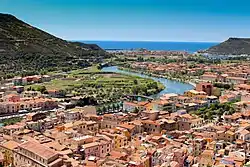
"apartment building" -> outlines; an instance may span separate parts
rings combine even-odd
[[[18,146],[15,153],[14,154],[14,165],[17,166],[17,167],[26,165],[26,166],[30,165],[33,167],[59,167],[63,164],[62,159],[59,158],[59,154],[55,151],[38,143],[29,141],[27,141]]]
[[[126,117],[122,115],[116,114],[105,114],[103,117],[103,119],[101,125],[102,128],[111,128],[111,129],[116,127],[124,121],[126,120]]]

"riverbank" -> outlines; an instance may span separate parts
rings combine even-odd
[[[68,94],[76,96],[81,96],[84,101],[84,105],[102,105],[116,103],[121,101],[124,95],[129,94],[138,95],[151,96],[157,94],[165,89],[164,85],[157,81],[149,78],[144,78],[139,76],[135,76],[127,74],[121,74],[114,72],[106,72],[101,70],[95,66],[89,68],[76,70],[67,73],[61,78],[54,79],[49,82],[37,84],[29,85],[25,86],[25,90],[32,90],[41,91],[46,93],[50,90],[60,90],[62,98]]]
[[[174,78],[158,74],[151,73],[145,72],[147,73],[143,72],[145,71],[132,69],[130,68],[118,67],[118,69],[126,71],[135,72],[148,75],[155,77],[163,78],[171,80],[180,82],[192,85],[194,87],[196,87],[196,83],[192,82],[188,80],[184,80],[184,81],[178,78]]]
[[[122,68],[116,66],[112,66],[110,67],[106,67],[101,70],[101,71],[106,72],[112,72],[124,74],[138,76],[138,77],[154,79],[152,80],[159,82],[164,85],[165,89],[161,91],[161,92],[151,97],[158,98],[162,95],[168,93],[184,94],[185,91],[193,89],[195,87],[191,84],[175,80],[171,80],[154,74],[148,75],[150,74],[144,74],[141,72],[136,71],[134,72],[126,70],[122,70]]]

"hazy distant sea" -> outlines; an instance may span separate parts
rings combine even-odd
[[[163,50],[180,51],[195,52],[199,50],[203,50],[215,45],[219,43],[205,42],[151,42],[131,41],[80,41],[78,42],[82,42],[90,44],[96,44],[103,48],[103,49],[110,50],[119,50],[117,49],[125,50],[136,49],[140,48],[144,48],[150,50]]]

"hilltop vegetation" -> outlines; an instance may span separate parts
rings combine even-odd
[[[15,75],[27,75],[36,74],[40,72],[45,74],[47,71],[62,70],[67,71],[73,69],[86,67],[92,65],[92,63],[97,63],[102,62],[103,59],[111,57],[97,45],[92,45],[84,44],[76,42],[72,42],[66,41],[49,34],[30,25],[22,21],[11,15],[5,14],[0,14],[0,78],[2,77],[9,78]]]
[[[217,45],[212,47],[205,51],[203,51],[210,54],[221,55],[237,55],[246,54],[250,55],[250,38],[229,38],[229,39]]]

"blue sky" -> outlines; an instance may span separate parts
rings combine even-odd
[[[223,41],[230,37],[250,37],[250,12],[249,8],[250,4],[250,0],[157,0],[0,0],[0,12],[12,14],[21,19],[27,22],[59,37],[70,40],[115,40],[138,41]]]

